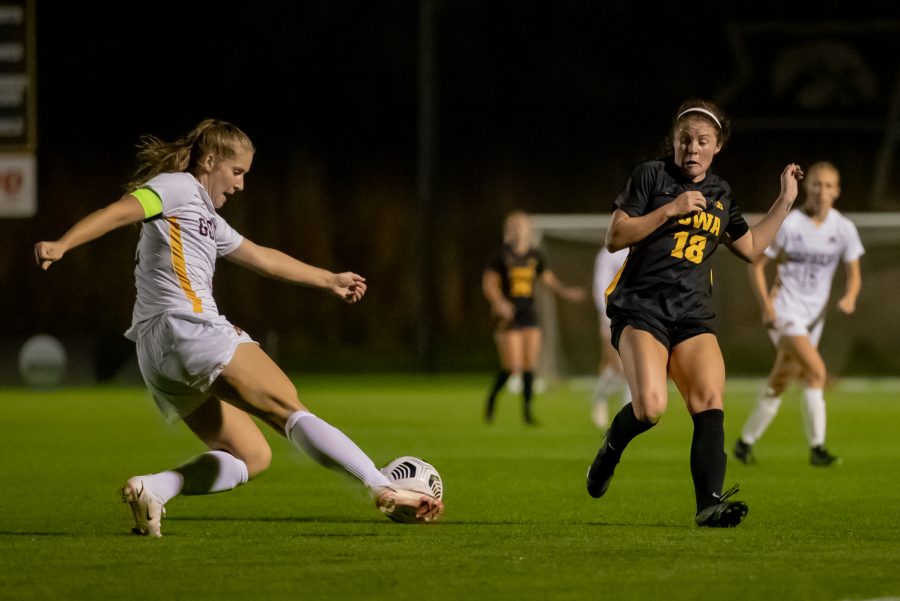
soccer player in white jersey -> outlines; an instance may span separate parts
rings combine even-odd
[[[125,196],[78,221],[60,239],[35,244],[36,261],[44,271],[71,250],[122,226],[143,222],[135,263],[136,298],[132,324],[125,336],[135,341],[141,373],[159,408],[170,421],[182,420],[210,450],[175,468],[128,479],[121,492],[131,509],[135,533],[159,538],[165,503],[179,495],[198,495],[232,490],[268,468],[272,450],[251,415],[262,420],[323,466],[348,473],[362,482],[373,495],[377,507],[387,515],[413,507],[420,521],[436,520],[444,510],[441,502],[429,496],[394,487],[353,440],[306,409],[288,377],[248,334],[237,328],[218,312],[212,293],[213,274],[218,256],[278,280],[328,291],[349,303],[357,303],[366,292],[366,279],[352,272],[335,273],[306,264],[277,250],[254,244],[230,227],[218,213],[230,196],[242,190],[256,150],[247,135],[232,124],[208,118],[175,142],[166,142],[154,136],[142,136],[138,149],[139,166]]]
[[[606,294],[608,288],[622,267],[628,255],[628,248],[624,248],[612,253],[604,245],[595,257],[592,292],[600,323],[601,355],[598,367],[598,377],[593,394],[592,411],[592,418],[595,425],[602,430],[606,430],[609,425],[608,399],[614,394],[621,393],[621,406],[627,405],[631,400],[631,394],[625,378],[621,358],[611,342],[610,320],[606,313]]]
[[[810,450],[810,463],[814,466],[828,466],[840,461],[825,448],[826,410],[823,391],[826,383],[826,366],[818,349],[834,275],[839,262],[843,262],[846,273],[846,289],[837,303],[838,311],[848,315],[854,313],[861,286],[860,258],[865,252],[855,225],[832,207],[840,192],[840,173],[829,162],[819,162],[811,167],[803,184],[806,197],[804,204],[787,217],[775,240],[762,257],[750,266],[751,283],[762,310],[762,318],[777,349],[777,354],[766,385],[744,425],[734,449],[735,456],[746,465],[754,462],[753,446],[761,437],[777,413],[783,393],[793,379],[803,380],[803,408],[804,424]],[[767,290],[765,267],[771,260],[777,263],[777,276],[771,291]]]

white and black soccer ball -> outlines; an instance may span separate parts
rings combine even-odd
[[[432,496],[437,499],[441,500],[443,496],[443,483],[441,475],[433,465],[417,457],[411,456],[402,456],[393,460],[381,468],[381,472],[393,483],[399,488],[411,490]]]

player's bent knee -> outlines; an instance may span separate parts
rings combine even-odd
[[[632,405],[635,416],[639,421],[651,424],[656,424],[665,412],[667,403],[666,398],[656,395],[649,395],[643,394],[636,402],[633,400]]]
[[[661,419],[664,413],[664,410],[657,411],[651,412],[646,412],[640,416],[635,415],[639,420],[645,423],[653,425],[657,424]]]
[[[767,396],[772,396],[776,397],[782,395],[787,388],[789,381],[788,377],[784,379],[774,380],[769,382],[765,392]]]
[[[722,393],[711,390],[695,394],[689,396],[688,401],[688,405],[692,414],[698,413],[714,409],[723,409],[723,404]]]
[[[826,370],[811,370],[805,373],[805,379],[807,387],[820,389],[824,388],[827,379]]]
[[[272,457],[272,449],[266,444],[260,445],[251,452],[246,454],[242,459],[247,467],[249,479],[252,479],[266,470],[270,466]]]

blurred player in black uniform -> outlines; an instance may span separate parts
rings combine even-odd
[[[532,225],[528,214],[516,210],[506,216],[502,248],[490,258],[483,272],[482,289],[497,320],[495,335],[501,366],[487,400],[485,418],[489,423],[493,420],[496,398],[511,375],[520,374],[522,379],[523,417],[527,424],[534,424],[531,406],[535,368],[541,351],[542,337],[534,301],[536,285],[539,281],[560,297],[570,301],[580,302],[587,297],[584,288],[565,286],[547,266],[540,252],[532,246]]]
[[[605,244],[611,252],[630,246],[630,254],[608,297],[607,312],[611,320],[612,341],[620,355],[634,400],[616,415],[586,476],[589,495],[600,498],[608,488],[615,468],[628,442],[657,423],[667,406],[667,377],[671,377],[681,394],[695,424],[689,461],[696,495],[696,524],[709,527],[736,527],[748,513],[746,503],[728,499],[738,488],[722,493],[725,471],[723,394],[725,385],[725,366],[713,327],[711,256],[721,242],[747,262],[759,257],[772,241],[795,200],[803,173],[797,164],[788,164],[780,175],[781,192],[766,215],[750,229],[744,219],[727,182],[709,170],[713,159],[729,140],[730,124],[719,108],[709,101],[691,100],[682,104],[675,113],[667,143],[671,156],[642,163],[634,171],[616,202]]]

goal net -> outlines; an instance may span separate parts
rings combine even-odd
[[[887,376],[900,374],[900,249],[900,213],[843,213],[857,225],[866,253],[861,259],[862,287],[855,315],[843,316],[834,305],[845,287],[842,267],[836,273],[820,348],[832,376]],[[713,258],[716,329],[729,375],[761,376],[767,373],[774,358],[772,346],[760,319],[760,313],[750,285],[746,263],[722,248]],[[600,356],[599,321],[594,302],[572,303],[558,299],[544,287],[537,292],[537,306],[544,333],[544,344],[537,375],[548,381],[595,376]],[[565,284],[591,288],[596,254],[602,246],[609,220],[606,214],[537,214],[532,216],[536,241],[546,258],[547,264]],[[754,223],[762,215],[747,214],[747,222]]]

